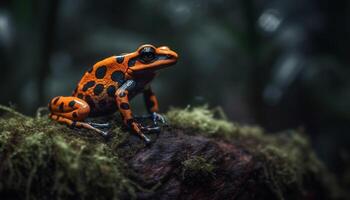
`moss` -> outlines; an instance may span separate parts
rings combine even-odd
[[[205,107],[188,107],[184,109],[173,108],[167,113],[167,117],[172,125],[179,128],[192,129],[194,133],[199,133],[209,137],[223,138],[229,141],[237,143],[242,146],[253,155],[257,162],[261,162],[265,180],[263,180],[275,194],[278,199],[284,199],[283,194],[292,189],[301,191],[306,187],[305,183],[310,179],[318,179],[318,181],[327,186],[328,193],[334,198],[337,199],[343,196],[341,191],[332,175],[327,171],[325,166],[318,160],[315,154],[312,150],[308,140],[305,136],[296,131],[287,131],[277,134],[267,134],[262,128],[253,126],[243,126],[220,119],[215,118],[215,112]],[[198,158],[196,161],[190,160],[190,163],[198,163]]]
[[[193,157],[188,159],[182,162],[182,177],[185,182],[189,184],[194,184],[199,182],[204,182],[208,180],[209,179],[214,178],[215,172],[214,174],[215,167],[212,161],[208,161],[208,160],[201,156],[195,156]]]
[[[130,181],[126,175],[126,166],[123,160],[119,156],[117,152],[111,151],[111,147],[123,141],[97,142],[102,140],[93,134],[85,136],[77,134],[77,131],[70,129],[65,126],[52,122],[45,117],[37,118],[30,118],[22,115],[10,114],[0,118],[0,176],[1,178],[0,191],[6,192],[10,190],[19,191],[18,195],[33,199],[45,196],[50,199],[50,195],[60,198],[79,196],[79,198],[98,198],[115,199],[121,196],[135,197],[135,184]],[[116,135],[122,135],[123,132],[118,128],[113,130]],[[103,197],[98,195],[103,194]]]
[[[255,153],[256,158],[260,160],[263,165],[264,172],[268,182],[272,184],[269,185],[279,199],[283,199],[283,191],[287,191],[291,188],[295,188],[298,190],[302,190],[304,181],[304,175],[319,174],[322,167],[321,163],[316,159],[314,155],[308,148],[307,140],[300,135],[294,132],[290,133],[283,133],[278,137],[265,137],[265,141],[261,141],[261,143],[256,146],[248,148]]]
[[[35,118],[25,116],[9,108],[0,106],[0,152],[0,192],[17,191],[17,195],[33,199],[40,197],[50,198],[54,196],[63,199],[68,197],[117,199],[121,197],[128,198],[136,198],[136,192],[144,189],[128,178],[132,174],[125,161],[145,146],[140,140],[131,142],[129,134],[121,128],[120,122],[113,123],[113,136],[110,141],[105,141],[91,131],[73,130],[50,120],[39,112]],[[334,197],[339,197],[340,191],[333,177],[329,174],[324,166],[315,156],[306,137],[295,131],[288,131],[275,135],[268,134],[261,128],[253,126],[244,126],[221,119],[215,118],[216,112],[205,107],[188,108],[184,109],[173,108],[166,115],[171,126],[184,130],[189,134],[201,134],[205,136],[221,139],[236,143],[252,154],[256,161],[261,163],[263,181],[275,194],[279,199],[283,199],[286,191],[294,190],[303,190],[310,179],[317,179]],[[182,175],[185,182],[195,184],[215,177],[215,166],[211,160],[206,160],[204,156],[194,156],[182,162]]]
[[[241,126],[237,124],[231,123],[224,119],[218,119],[214,118],[215,113],[206,106],[200,107],[188,107],[184,109],[176,108],[172,108],[166,115],[167,118],[173,126],[180,127],[186,129],[192,129],[203,134],[207,136],[214,137],[219,137],[228,138],[244,136],[260,136],[262,133],[262,129],[258,127],[250,126]]]

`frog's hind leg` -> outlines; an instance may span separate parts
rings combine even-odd
[[[72,128],[76,127],[79,128],[84,128],[95,131],[99,133],[104,136],[107,136],[107,132],[105,132],[101,130],[96,128],[89,124],[85,122],[78,121],[74,121],[70,119],[53,114],[50,114],[49,117],[54,120],[60,123],[66,124],[70,126]]]
[[[82,121],[88,116],[90,112],[90,108],[88,104],[83,100],[80,99],[76,97],[55,97],[49,104],[49,108],[51,112],[50,116],[49,117],[54,120],[59,122],[60,123],[66,124],[73,128],[75,127],[80,128],[84,128],[95,131],[99,133],[104,136],[108,135],[107,134],[107,133],[99,129],[88,123]]]

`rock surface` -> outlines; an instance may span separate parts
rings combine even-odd
[[[154,144],[148,148],[141,149],[129,162],[130,166],[140,177],[144,186],[155,185],[161,183],[154,193],[149,195],[140,193],[140,197],[144,198],[171,199],[175,198],[182,199],[234,199],[240,196],[247,183],[254,170],[254,165],[253,156],[238,146],[233,144],[218,140],[210,139],[200,136],[193,136],[187,135],[178,130],[176,133],[170,130],[164,132],[159,136]],[[184,167],[184,161],[195,162],[192,166]],[[206,164],[213,167],[207,169],[202,169]]]
[[[315,156],[305,138],[295,131],[289,131],[276,135],[267,134],[260,128],[242,126],[214,118],[214,114],[206,108],[183,109],[173,110],[167,114],[170,126],[163,127],[160,134],[149,134],[153,142],[147,146],[137,137],[120,128],[120,121],[113,117],[113,136],[108,142],[93,133],[83,130],[73,130],[48,120],[46,116],[27,117],[8,109],[0,119],[0,199],[62,199],[166,199],[341,199],[340,191],[331,176]]]

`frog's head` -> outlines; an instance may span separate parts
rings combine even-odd
[[[138,72],[153,72],[166,67],[172,65],[176,63],[178,58],[178,54],[174,51],[173,51],[168,47],[164,46],[158,47],[158,48],[152,45],[146,44],[141,46],[135,51],[135,52],[123,55],[124,57],[124,62],[130,70],[137,73]]]

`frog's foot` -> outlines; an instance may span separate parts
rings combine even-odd
[[[93,126],[88,123],[85,122],[72,120],[67,118],[63,116],[61,116],[54,114],[50,114],[49,117],[54,120],[59,122],[60,123],[67,124],[69,127],[74,128],[83,128],[94,131],[100,134],[104,137],[105,137],[109,136],[108,132],[104,131],[101,130]]]
[[[110,123],[97,123],[89,122],[87,123],[96,128],[110,128],[111,127]]]
[[[160,127],[156,126],[158,127],[146,127],[139,125],[138,126],[140,130],[140,132],[138,133],[142,139],[143,139],[146,145],[147,145],[151,144],[151,140],[144,134],[149,133],[159,133],[160,131]]]
[[[73,124],[71,126],[72,128],[76,127],[79,128],[83,128],[87,129],[92,130],[98,133],[105,138],[109,137],[111,135],[106,131],[104,131],[100,129],[99,128],[94,126],[89,123],[83,122],[76,122],[75,125],[73,121]]]
[[[160,129],[159,127],[145,127],[143,126],[134,119],[128,119],[130,120],[126,120],[125,122],[127,126],[128,127],[135,133],[139,135],[139,136],[146,144],[150,144],[151,140],[144,134],[147,133],[157,131],[161,130]]]
[[[153,112],[153,113],[145,115],[139,116],[137,116],[133,117],[137,120],[141,120],[148,119],[150,118],[152,121],[154,126],[157,127],[158,127],[158,122],[161,122],[162,124],[166,124],[166,120],[165,117],[160,114],[156,112]]]
[[[158,126],[158,122],[161,122],[162,124],[166,124],[166,122],[165,117],[160,114],[156,112],[153,112],[151,115],[154,126],[156,127]]]

